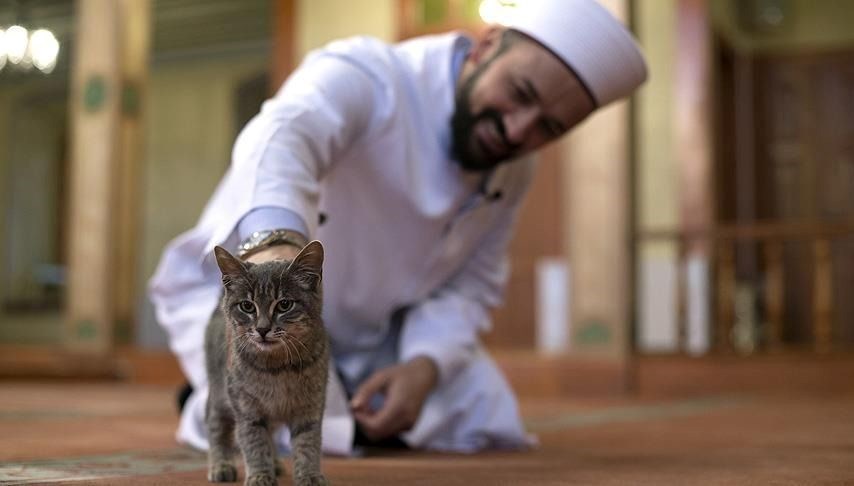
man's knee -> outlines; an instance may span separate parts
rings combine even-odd
[[[470,400],[484,400],[510,398],[515,402],[515,396],[509,384],[498,367],[489,355],[484,350],[478,350],[470,362],[442,386],[448,388],[447,394],[459,397],[466,397]]]
[[[500,370],[484,351],[479,351],[475,358],[447,382],[440,385],[427,402],[416,425],[404,438],[411,447],[463,452],[470,452],[491,448],[521,447],[527,444],[528,440],[520,419],[515,395]]]

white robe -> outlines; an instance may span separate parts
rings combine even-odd
[[[416,39],[393,46],[364,37],[335,42],[311,55],[242,131],[234,147],[232,165],[206,207],[196,227],[169,243],[149,287],[159,323],[169,332],[171,346],[196,391],[186,403],[177,439],[203,449],[207,446],[203,424],[206,383],[203,348],[204,329],[220,296],[220,274],[211,252],[216,244],[234,250],[238,242],[236,224],[253,208],[270,206],[286,208],[302,216],[311,235],[325,244],[323,317],[331,339],[333,359],[342,379],[331,373],[322,444],[327,453],[352,454],[353,420],[348,411],[343,383],[350,389],[378,367],[422,355],[434,359],[439,369],[439,386],[429,398],[415,427],[402,437],[413,447],[467,452],[492,447],[515,447],[531,443],[522,426],[512,391],[479,344],[479,334],[490,328],[489,309],[500,303],[508,274],[506,251],[519,205],[532,177],[533,161],[522,160],[500,166],[487,178],[465,173],[449,156],[451,115],[454,107],[453,53],[470,41],[457,33]],[[401,306],[412,306],[398,332],[391,333],[390,317]],[[279,446],[287,447],[287,431],[279,433]],[[317,225],[320,213],[326,215],[326,223]]]

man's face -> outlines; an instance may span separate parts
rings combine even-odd
[[[499,49],[502,31],[492,30],[473,49],[461,76],[452,123],[453,153],[464,169],[472,171],[487,171],[506,161],[528,153],[558,138],[593,111],[594,103],[576,76],[555,56],[536,42],[520,36],[505,49]]]

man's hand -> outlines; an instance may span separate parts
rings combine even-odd
[[[351,406],[356,420],[361,426],[366,436],[372,440],[379,440],[393,436],[412,428],[419,416],[424,403],[438,382],[438,369],[433,361],[426,357],[416,357],[410,361],[377,371],[372,375],[359,387],[351,401]],[[372,410],[369,405],[372,397],[380,392],[386,397],[380,410]]]
[[[251,263],[260,263],[275,260],[286,260],[291,261],[299,254],[300,249],[293,245],[287,244],[281,244],[272,246],[271,246],[250,255],[246,260]]]

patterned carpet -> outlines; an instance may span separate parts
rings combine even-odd
[[[854,484],[854,382],[850,379],[854,361],[828,363],[825,369],[807,370],[803,362],[723,369],[717,362],[708,378],[688,365],[656,364],[641,370],[642,389],[630,397],[525,397],[521,405],[529,430],[539,436],[541,444],[535,451],[517,453],[489,453],[464,456],[417,452],[370,451],[364,458],[325,458],[323,468],[333,484],[376,485],[408,484],[439,485],[593,484],[616,485],[752,484],[831,485]],[[177,421],[173,400],[174,386],[107,383],[44,383],[0,381],[0,484],[163,484],[205,484],[206,455],[176,445],[173,436]],[[741,377],[740,385],[725,391],[721,375]]]
[[[177,448],[172,449],[149,451],[140,451],[60,459],[13,462],[0,465],[0,484],[31,484],[89,480],[138,476],[154,476],[187,471],[203,471],[206,464],[206,456],[202,453],[186,449]]]

